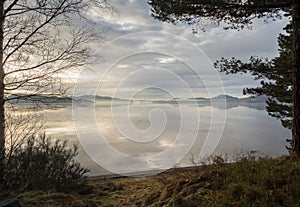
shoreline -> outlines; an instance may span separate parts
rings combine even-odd
[[[87,176],[87,181],[93,181],[111,179],[115,179],[130,178],[137,179],[141,178],[145,178],[153,176],[160,174],[167,173],[172,173],[189,171],[194,170],[202,170],[213,166],[216,164],[207,164],[209,165],[190,166],[184,167],[172,168],[164,170],[153,170],[143,171],[137,172],[127,173],[123,175],[117,174],[97,175]],[[222,165],[226,166],[231,165],[236,163],[225,163]]]

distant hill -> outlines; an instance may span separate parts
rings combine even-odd
[[[199,107],[210,106],[213,104],[214,107],[222,109],[228,109],[241,106],[258,109],[259,110],[264,110],[266,106],[266,96],[261,96],[241,98],[235,97],[228,95],[219,95],[212,98],[205,98],[201,97],[184,99],[176,98],[168,100],[131,100],[130,103],[141,104],[169,104],[173,105],[186,104],[193,104],[196,102]],[[97,96],[87,95],[71,97],[52,96],[44,95],[32,95],[16,94],[8,96],[9,102],[13,104],[29,104],[36,103],[52,105],[68,105],[72,104],[72,101],[76,101],[79,103],[106,103],[112,101],[120,102],[124,102],[128,103],[129,99],[114,98],[107,96]],[[227,102],[225,107],[223,103],[224,99]]]
[[[50,104],[70,104],[73,102],[71,101],[85,102],[102,101],[106,101],[117,100],[121,101],[123,99],[109,97],[107,96],[101,96],[95,95],[97,96],[87,95],[73,97],[71,96],[53,96],[45,95],[25,94],[15,94],[7,97],[7,99],[10,103],[15,104],[29,104],[33,103]]]
[[[66,103],[70,103],[72,102],[72,98],[70,97],[52,96],[46,95],[26,94],[12,94],[14,95],[10,95],[6,98],[9,103],[16,104],[28,104],[35,103],[48,104],[55,103],[59,104]]]
[[[241,98],[235,97],[228,95],[218,95],[218,96],[208,99],[210,98],[205,98],[201,97],[184,99],[176,99],[160,101],[152,101],[155,103],[176,104],[174,105],[183,104],[193,103],[196,101],[199,107],[210,106],[212,105],[217,108],[224,109],[229,109],[241,106],[261,110],[265,110],[267,97],[265,96],[261,96],[251,97]],[[226,104],[225,106],[224,104],[224,99]]]
[[[212,100],[221,100],[226,99],[226,101],[239,101],[240,99],[239,98],[228,95],[219,95],[217,96],[212,98]]]

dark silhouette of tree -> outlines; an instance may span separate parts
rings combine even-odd
[[[84,64],[91,51],[88,44],[96,40],[97,36],[89,20],[89,9],[97,13],[111,11],[111,6],[104,0],[0,0],[0,188],[2,183],[3,173],[3,161],[5,157],[5,105],[12,99],[23,97],[29,98],[38,94],[60,94],[64,92],[60,74],[68,69],[81,67]]]
[[[291,94],[293,102],[292,111],[293,118],[292,125],[292,154],[300,157],[300,42],[300,1],[296,0],[264,0],[260,1],[256,0],[183,0],[179,1],[175,0],[167,0],[163,1],[157,0],[149,0],[148,2],[151,6],[152,16],[157,19],[175,24],[178,22],[185,22],[189,24],[197,24],[201,26],[201,22],[209,20],[218,25],[222,23],[225,29],[238,29],[251,28],[254,19],[264,19],[266,22],[282,18],[284,14],[283,10],[290,12],[292,19],[292,34],[293,40],[292,49],[293,53],[292,70],[292,89]],[[257,61],[261,64],[265,63],[267,67],[272,67],[269,63],[256,58],[250,61],[254,63]],[[266,83],[264,88],[268,87]],[[269,87],[273,87],[270,84]]]
[[[278,38],[279,52],[279,56],[271,60],[260,57],[250,57],[249,62],[245,63],[235,58],[229,60],[224,58],[215,62],[215,67],[219,69],[227,74],[244,73],[250,73],[257,80],[261,80],[261,86],[254,88],[245,88],[243,92],[244,94],[257,95],[264,95],[268,96],[266,109],[270,116],[280,119],[283,126],[289,129],[292,129],[292,78],[293,62],[292,58],[293,54],[292,45],[292,35],[291,37],[292,29],[291,24],[288,24],[285,28],[286,34],[280,34]],[[292,140],[286,140],[289,142]]]

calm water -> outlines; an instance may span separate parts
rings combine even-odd
[[[178,154],[187,149],[177,143],[178,146],[174,146],[175,137],[180,133],[182,123],[180,107],[170,104],[156,104],[144,103],[132,104],[129,108],[129,117],[132,125],[128,125],[124,118],[128,117],[124,110],[117,110],[117,116],[114,118],[122,121],[117,122],[113,119],[110,105],[105,103],[95,105],[95,119],[92,117],[85,117],[85,112],[82,110],[82,118],[80,121],[80,129],[81,139],[92,146],[98,146],[88,153],[95,153],[111,165],[121,169],[129,165],[116,157],[105,157],[104,149],[98,142],[93,125],[96,121],[97,128],[108,143],[117,151],[125,155],[133,157],[140,157],[148,160],[147,164],[137,165],[132,164],[131,171],[140,171],[154,169],[164,164],[162,160],[149,159],[152,156],[163,152],[170,147],[177,147]],[[217,112],[227,111],[226,118],[225,127],[219,142],[213,154],[227,154],[232,157],[239,150],[252,150],[259,151],[262,155],[276,156],[287,154],[285,147],[287,144],[285,140],[291,136],[290,132],[281,126],[280,121],[273,118],[269,117],[266,111],[239,106],[228,109],[213,109]],[[73,119],[71,105],[53,110],[47,110],[45,114],[47,119],[46,133],[62,139],[66,139],[73,143],[80,143],[76,131]],[[190,157],[199,155],[204,142],[210,129],[212,106],[198,107],[200,118],[200,122],[199,129],[195,129],[195,124],[190,122],[194,121],[193,118],[183,120],[188,127],[184,132],[184,137],[188,138],[196,134],[196,140],[191,149],[183,159],[176,165],[177,167],[193,165]],[[78,160],[86,167],[91,168],[91,175],[101,175],[109,173],[93,161],[81,147]],[[131,135],[132,128],[142,133],[141,140],[132,140],[125,138]],[[194,106],[185,105],[185,112],[192,117],[195,110]],[[169,159],[182,159],[175,154]],[[122,109],[125,106],[120,105],[118,109]],[[222,126],[221,122],[217,126]]]

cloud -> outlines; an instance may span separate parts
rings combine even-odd
[[[193,35],[191,26],[183,24],[174,25],[158,21],[152,18],[150,14],[150,8],[146,0],[117,0],[115,4],[118,14],[102,16],[96,13],[91,12],[90,14],[96,25],[100,28],[105,28],[105,32],[106,40],[110,48],[98,47],[99,56],[103,49],[103,60],[107,62],[114,62],[114,68],[110,70],[103,80],[99,91],[105,95],[110,93],[123,81],[122,89],[120,90],[129,92],[140,88],[144,85],[156,85],[160,87],[169,88],[182,92],[183,97],[186,90],[181,90],[181,86],[176,78],[171,78],[162,72],[162,69],[168,70],[177,75],[188,84],[191,89],[197,91],[197,97],[206,92],[204,85],[209,85],[211,88],[215,84],[216,74],[214,69],[210,72],[209,70],[201,68],[193,68],[200,74],[200,78],[184,64],[189,58],[197,60],[196,54],[191,52],[188,45],[181,43],[184,41],[176,41],[163,37],[152,38],[154,37],[146,34],[139,38],[132,38],[131,34],[137,34],[141,32],[151,31],[158,33],[168,33],[179,37],[188,41],[196,46],[205,53],[207,58],[212,62],[223,57],[236,57],[245,61],[252,55],[264,56],[272,58],[278,54],[277,49],[277,37],[288,20],[286,19],[281,20],[267,24],[260,21],[254,21],[253,30],[236,31],[232,30],[224,30],[219,27],[210,27],[205,33],[201,32]],[[250,87],[259,85],[248,75],[239,75],[229,76],[219,73],[221,79],[225,88],[226,93],[233,95],[241,95],[241,91],[245,86]],[[135,48],[138,50],[142,49],[149,51],[160,48],[164,51],[176,52],[178,57],[171,56],[167,54],[153,54],[149,53],[140,55],[129,53]],[[99,71],[107,71],[100,64],[95,69]],[[199,58],[200,65],[203,59]],[[121,53],[124,58],[119,58]],[[123,78],[128,78],[127,83]],[[207,67],[206,63],[201,67]],[[114,40],[114,44],[109,44]],[[184,56],[184,60],[179,58]],[[206,80],[206,84],[201,81]],[[86,84],[90,84],[88,80]],[[138,70],[143,69],[143,72]]]
[[[156,59],[157,63],[165,64],[172,63],[176,62],[178,60],[176,58],[172,57],[169,57],[165,58],[158,58]]]

